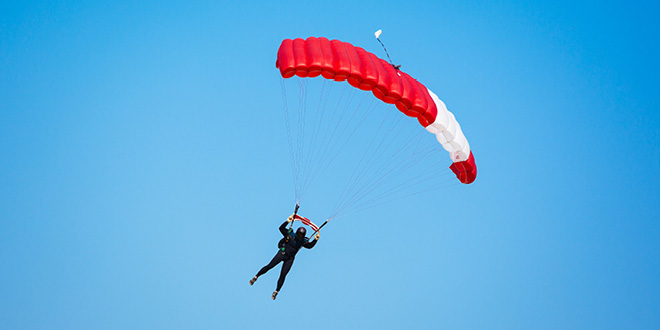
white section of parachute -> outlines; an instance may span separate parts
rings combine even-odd
[[[427,89],[437,108],[437,115],[435,121],[426,127],[427,131],[436,135],[438,142],[441,143],[444,149],[449,152],[452,162],[466,161],[469,157],[470,153],[470,146],[453,114],[447,110],[446,105],[431,91]]]

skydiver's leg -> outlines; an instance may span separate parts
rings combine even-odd
[[[259,270],[255,277],[258,277],[262,275],[274,267],[280,262],[282,261],[284,257],[284,253],[280,251],[278,251],[278,252],[268,264]]]
[[[278,280],[276,292],[280,291],[281,288],[285,280],[285,278],[290,270],[292,266],[294,259],[295,258],[288,258],[290,259],[285,259],[283,264],[282,267],[280,276]]]

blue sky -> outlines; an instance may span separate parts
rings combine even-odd
[[[0,4],[0,327],[6,329],[284,329],[296,324],[322,329],[660,329],[660,132],[657,4],[652,2],[413,2],[362,1],[225,3],[221,2],[24,2]],[[273,269],[251,288],[246,281],[274,255],[279,226],[295,203],[278,71],[274,67],[277,48],[283,38],[322,36],[347,41],[383,56],[373,32],[379,29],[394,61],[436,93],[456,115],[474,151],[479,171],[475,184],[451,186],[332,220],[313,251],[301,251],[277,301],[269,299],[279,272]],[[322,178],[304,202],[300,212],[320,223],[335,200],[333,181]],[[338,164],[351,164],[351,153],[339,157]]]

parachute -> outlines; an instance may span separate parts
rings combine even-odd
[[[322,77],[333,81],[346,81],[352,86],[364,91],[371,91],[376,98],[387,104],[392,104],[407,116],[416,118],[427,131],[436,135],[436,139],[449,154],[452,162],[450,169],[463,184],[475,182],[477,171],[474,157],[467,140],[454,116],[436,95],[415,79],[398,68],[373,54],[346,42],[319,37],[310,37],[306,39],[299,38],[283,40],[277,54],[276,66],[283,78],[299,77],[304,78]]]

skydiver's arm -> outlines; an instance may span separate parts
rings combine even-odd
[[[314,241],[307,241],[302,245],[306,248],[309,249],[313,248],[316,244],[318,240],[316,239],[312,240]]]
[[[288,217],[286,221],[279,227],[279,230],[285,238],[286,237],[293,231],[290,229],[287,230],[286,226],[290,223],[292,223],[294,219],[294,215],[292,213],[292,215]]]
[[[287,219],[279,228],[279,230],[285,238],[286,237],[289,235],[289,230],[286,228],[289,223],[289,221]]]

